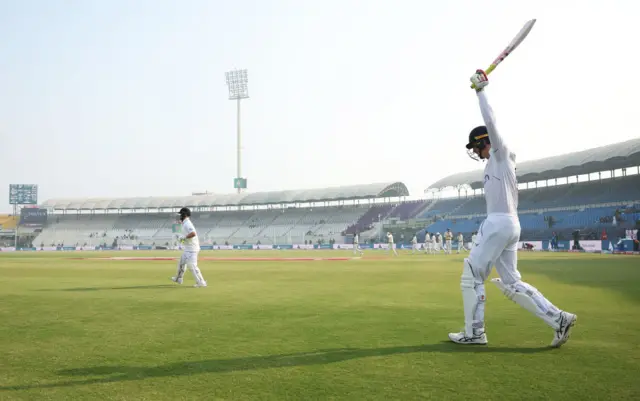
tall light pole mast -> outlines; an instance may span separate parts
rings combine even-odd
[[[248,78],[247,69],[242,70],[235,70],[226,72],[226,81],[229,91],[229,99],[237,101],[237,174],[234,180],[234,188],[236,188],[238,193],[247,188],[247,179],[242,177],[241,170],[241,99],[245,99],[249,98],[248,89]]]

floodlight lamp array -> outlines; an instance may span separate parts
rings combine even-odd
[[[246,69],[242,70],[235,70],[226,72],[226,83],[229,89],[229,99],[234,100],[247,98],[249,97],[248,90],[248,74]]]

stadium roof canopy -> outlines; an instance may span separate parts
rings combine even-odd
[[[519,182],[531,182],[579,175],[602,171],[607,171],[627,167],[640,165],[640,138],[572,153],[519,163],[517,165],[517,177]],[[470,185],[474,190],[483,187],[483,169],[451,175],[441,179],[428,187],[428,189],[437,189],[449,187],[454,187],[465,184]]]
[[[120,209],[150,209],[190,207],[209,207],[242,206],[274,204],[297,203],[330,201],[409,196],[409,192],[405,184],[401,182],[382,183],[348,186],[319,189],[297,190],[233,194],[213,194],[173,197],[102,198],[70,199],[51,199],[41,204],[41,207],[59,210],[97,210]]]

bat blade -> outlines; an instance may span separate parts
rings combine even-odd
[[[528,35],[536,22],[536,19],[532,19],[527,21],[518,33],[512,40],[509,44],[492,63],[485,71],[487,75],[491,73],[509,54],[519,46]],[[472,85],[471,87],[473,88],[476,86]]]
[[[517,48],[528,35],[533,27],[537,19],[532,19],[525,24],[519,32],[510,43],[497,58],[493,61],[492,66],[496,66],[502,62],[511,52]]]

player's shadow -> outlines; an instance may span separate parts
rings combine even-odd
[[[126,286],[104,287],[77,287],[73,288],[53,289],[41,289],[37,291],[55,291],[78,292],[103,291],[106,290],[145,290],[152,289],[177,288],[181,288],[181,286],[173,284],[163,284],[161,285],[155,285],[133,286]]]
[[[214,359],[182,362],[153,366],[99,366],[61,370],[56,373],[61,376],[68,376],[84,379],[78,380],[68,380],[55,383],[43,384],[8,386],[0,386],[0,391],[15,390],[55,388],[94,384],[143,380],[147,378],[175,377],[206,373],[224,373],[242,371],[330,364],[355,359],[383,356],[416,353],[501,353],[530,354],[551,351],[550,347],[530,348],[519,348],[457,345],[449,342],[410,346],[402,346],[366,349],[356,348],[347,348],[329,349],[289,354],[245,357],[229,359]]]

